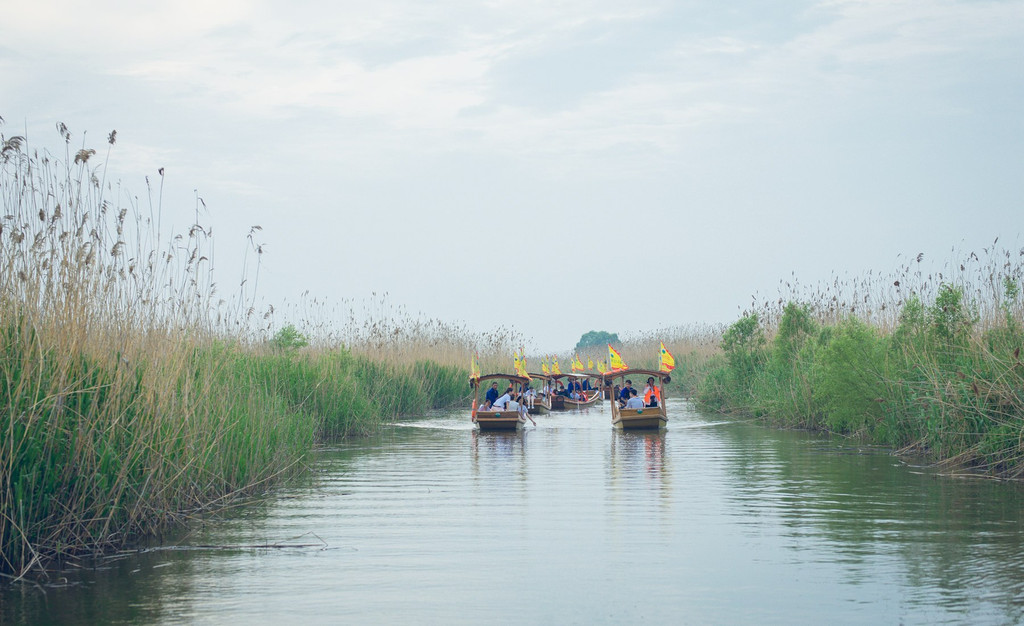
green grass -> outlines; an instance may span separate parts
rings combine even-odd
[[[60,124],[66,154],[58,156],[30,148],[24,138],[0,136],[0,407],[0,575],[18,575],[44,567],[53,558],[119,546],[135,537],[155,533],[181,517],[259,491],[299,469],[317,441],[375,430],[391,419],[466,400],[469,350],[463,350],[462,366],[403,356],[421,350],[448,359],[466,342],[456,327],[429,325],[365,335],[364,354],[336,345],[314,347],[290,324],[270,338],[266,333],[271,312],[258,316],[244,290],[221,302],[209,267],[212,245],[207,231],[199,225],[159,243],[160,201],[120,207],[107,195],[105,164],[93,168],[94,149],[70,150],[70,132]],[[110,133],[107,162],[117,135]],[[250,238],[258,265],[261,249]],[[387,336],[386,346],[367,343]]]
[[[1024,339],[1021,329],[1022,308],[1017,287],[1023,270],[1019,260],[998,265],[987,277],[991,289],[972,287],[968,281],[939,282],[932,293],[914,294],[902,300],[892,325],[855,316],[851,310],[845,317],[814,315],[823,308],[814,302],[788,302],[767,326],[755,312],[744,316],[723,333],[722,354],[709,361],[691,396],[704,408],[755,416],[769,423],[789,427],[820,429],[877,443],[927,452],[938,462],[953,466],[968,466],[1000,476],[1017,477],[1024,475],[1024,367],[1019,358]],[[998,293],[996,303],[966,297],[970,294]]]

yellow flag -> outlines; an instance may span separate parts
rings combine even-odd
[[[623,360],[620,354],[608,343],[609,356],[609,360],[612,371],[614,371],[628,368],[627,364]]]
[[[592,359],[588,357],[588,361],[587,368],[589,370],[593,370],[595,366],[594,363]]]
[[[597,368],[599,372],[603,374],[609,371],[604,361],[602,361],[597,364]]]
[[[542,358],[541,367],[542,371],[545,375],[550,374],[550,372],[549,367],[547,363],[547,357]]]
[[[585,369],[582,363],[577,353],[571,363],[571,369],[573,372],[582,371]]]
[[[553,363],[551,370],[551,374],[556,375],[561,375],[562,373],[560,369],[558,362],[557,357],[552,357]]]
[[[481,372],[478,360],[478,356],[475,352],[471,357],[471,378],[479,379],[481,375]]]
[[[661,342],[660,353],[660,371],[669,372],[675,368],[675,360],[672,354],[668,351],[663,342]]]

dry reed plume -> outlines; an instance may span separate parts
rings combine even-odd
[[[226,495],[265,480],[300,457],[312,439],[298,429],[283,438],[280,425],[270,424],[260,394],[224,394],[224,388],[244,386],[246,379],[230,369],[231,353],[212,358],[211,351],[225,351],[223,338],[244,342],[253,312],[235,316],[240,304],[218,300],[211,270],[212,254],[208,232],[199,224],[160,243],[161,204],[151,189],[145,205],[108,180],[106,161],[96,166],[100,153],[90,147],[72,148],[72,134],[64,124],[57,125],[66,152],[60,157],[33,148],[24,137],[0,135],[0,200],[4,206],[0,226],[0,364],[5,384],[0,392],[4,414],[0,452],[0,572],[26,572],[46,558],[90,546],[116,543],[131,534],[151,532],[179,512],[198,509]],[[103,155],[108,161],[118,136],[110,132]]]

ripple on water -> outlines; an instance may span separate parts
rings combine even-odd
[[[108,579],[112,597],[129,597],[145,622],[360,623],[393,622],[442,623],[605,623],[609,622],[782,623],[1020,623],[1024,574],[1020,496],[1017,486],[945,479],[924,468],[907,468],[882,451],[840,444],[806,433],[767,430],[748,423],[704,417],[683,407],[662,433],[634,433],[612,430],[606,409],[538,416],[536,425],[514,433],[480,433],[462,411],[403,421],[379,436],[349,441],[318,451],[310,481],[232,518],[196,529],[187,539],[197,544],[247,545],[316,536],[323,549],[200,552],[133,564],[134,573]]]

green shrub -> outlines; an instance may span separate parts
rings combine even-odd
[[[858,320],[850,318],[831,331],[829,341],[819,347],[820,373],[818,377],[818,390],[822,397],[824,412],[824,426],[833,431],[845,433],[872,433],[883,423],[885,415],[885,405],[888,395],[885,387],[887,343],[875,330]]]

